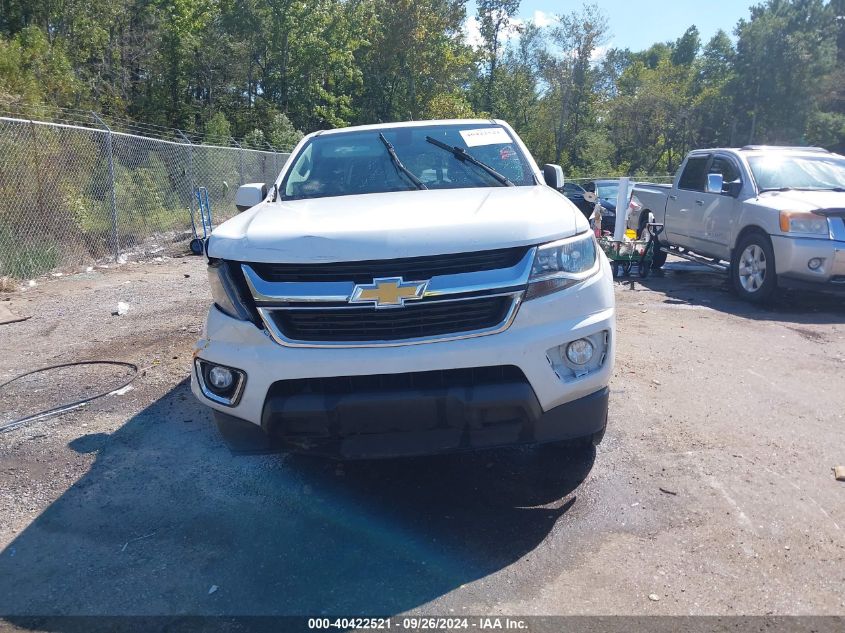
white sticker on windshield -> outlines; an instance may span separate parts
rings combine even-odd
[[[459,132],[467,147],[472,147],[486,145],[512,143],[513,141],[505,130],[500,127],[491,127],[489,128],[484,128],[465,130]]]

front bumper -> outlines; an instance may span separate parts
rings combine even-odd
[[[284,446],[298,451],[355,459],[421,455],[522,444],[555,442],[601,434],[606,425],[608,402],[607,388],[544,412],[530,386],[524,382],[507,382],[462,389],[449,388],[384,392],[378,391],[349,394],[340,397],[320,398],[323,402],[315,408],[314,397],[268,396],[261,425],[269,435],[282,441]]]
[[[779,284],[783,286],[809,288],[820,290],[845,291],[845,241],[840,241],[827,239],[797,238],[782,236],[772,236],[771,240],[775,257],[776,269],[779,279]],[[822,259],[824,263],[816,270],[811,270],[807,263],[814,258]]]
[[[603,427],[606,404],[599,404],[587,415],[560,412],[547,418],[549,411],[606,390],[612,373],[615,348],[615,313],[612,279],[607,261],[603,257],[600,273],[576,286],[541,298],[523,302],[510,328],[500,333],[472,338],[408,346],[344,348],[335,349],[280,346],[254,324],[233,319],[211,307],[203,334],[195,349],[195,358],[241,370],[247,375],[238,404],[229,407],[203,396],[194,368],[191,387],[198,399],[219,412],[262,426],[270,433],[278,426],[277,421],[284,418],[286,404],[273,397],[275,385],[281,381],[444,371],[468,368],[514,366],[525,376],[523,386],[504,386],[507,396],[502,402],[480,392],[457,397],[440,393],[406,393],[393,400],[401,404],[396,411],[415,412],[414,402],[424,402],[423,408],[442,422],[441,427],[467,428],[467,420],[479,419],[479,410],[489,411],[513,401],[517,391],[520,405],[509,404],[522,412],[520,423],[524,428],[515,433],[498,430],[502,434],[497,440],[460,438],[448,440],[454,448],[536,441],[550,441],[594,433],[598,417]],[[549,352],[575,339],[605,333],[608,339],[604,364],[586,375],[576,377],[557,372]],[[355,410],[352,420],[367,420],[367,410],[379,409],[383,394],[360,393],[342,403],[348,411]],[[337,403],[316,405],[318,418],[328,411],[336,411]],[[449,402],[463,412],[450,417],[442,412]],[[556,432],[537,430],[548,425],[559,427]],[[569,411],[582,410],[574,405]]]

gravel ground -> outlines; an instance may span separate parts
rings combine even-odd
[[[841,298],[790,293],[766,310],[741,303],[728,290],[722,277],[679,263],[641,285],[617,284],[619,344],[607,437],[596,452],[584,456],[546,447],[420,459],[342,464],[288,455],[234,456],[229,452],[209,414],[189,393],[190,348],[200,329],[209,297],[203,263],[199,258],[166,258],[50,279],[0,299],[28,321],[0,326],[0,382],[43,365],[89,359],[113,359],[137,364],[140,371],[129,392],[105,397],[82,409],[0,435],[0,610],[10,627],[26,614],[206,614],[573,614],[845,614],[845,483],[835,482],[831,468],[844,462],[842,377],[845,366],[845,305]],[[93,371],[69,369],[31,378],[0,393],[0,423],[122,382],[126,369],[100,367]],[[116,317],[118,300],[130,304],[129,312]]]

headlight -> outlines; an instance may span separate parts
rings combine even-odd
[[[830,232],[827,218],[807,212],[780,211],[780,228],[783,232],[814,235],[821,235],[828,236]]]
[[[225,261],[211,259],[208,265],[208,273],[212,297],[216,305],[225,313],[234,318],[242,320],[253,320],[250,309],[245,305],[228,265]]]
[[[595,239],[592,233],[585,233],[580,235],[540,246],[537,250],[530,277],[526,299],[536,298],[569,287],[586,279],[599,271],[599,261]]]

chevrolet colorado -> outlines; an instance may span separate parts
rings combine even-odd
[[[649,221],[664,224],[664,229],[658,238],[661,250],[654,260],[654,266],[662,266],[669,252],[729,273],[736,290],[741,297],[753,302],[766,301],[779,286],[831,291],[845,291],[845,157],[818,148],[747,146],[740,149],[697,150],[690,153],[680,167],[671,186],[640,183],[634,186],[627,225],[641,233]]]
[[[556,190],[564,184],[560,166],[546,165],[541,171],[516,133],[505,122],[493,120],[449,120],[374,125],[315,132],[299,142],[272,187],[245,185],[238,190],[236,202],[245,211],[215,228],[206,246],[213,303],[194,353],[192,390],[221,419],[245,421],[282,440],[288,448],[347,458],[370,458],[579,439],[599,443],[605,430],[615,343],[615,307],[611,273],[583,214]]]

